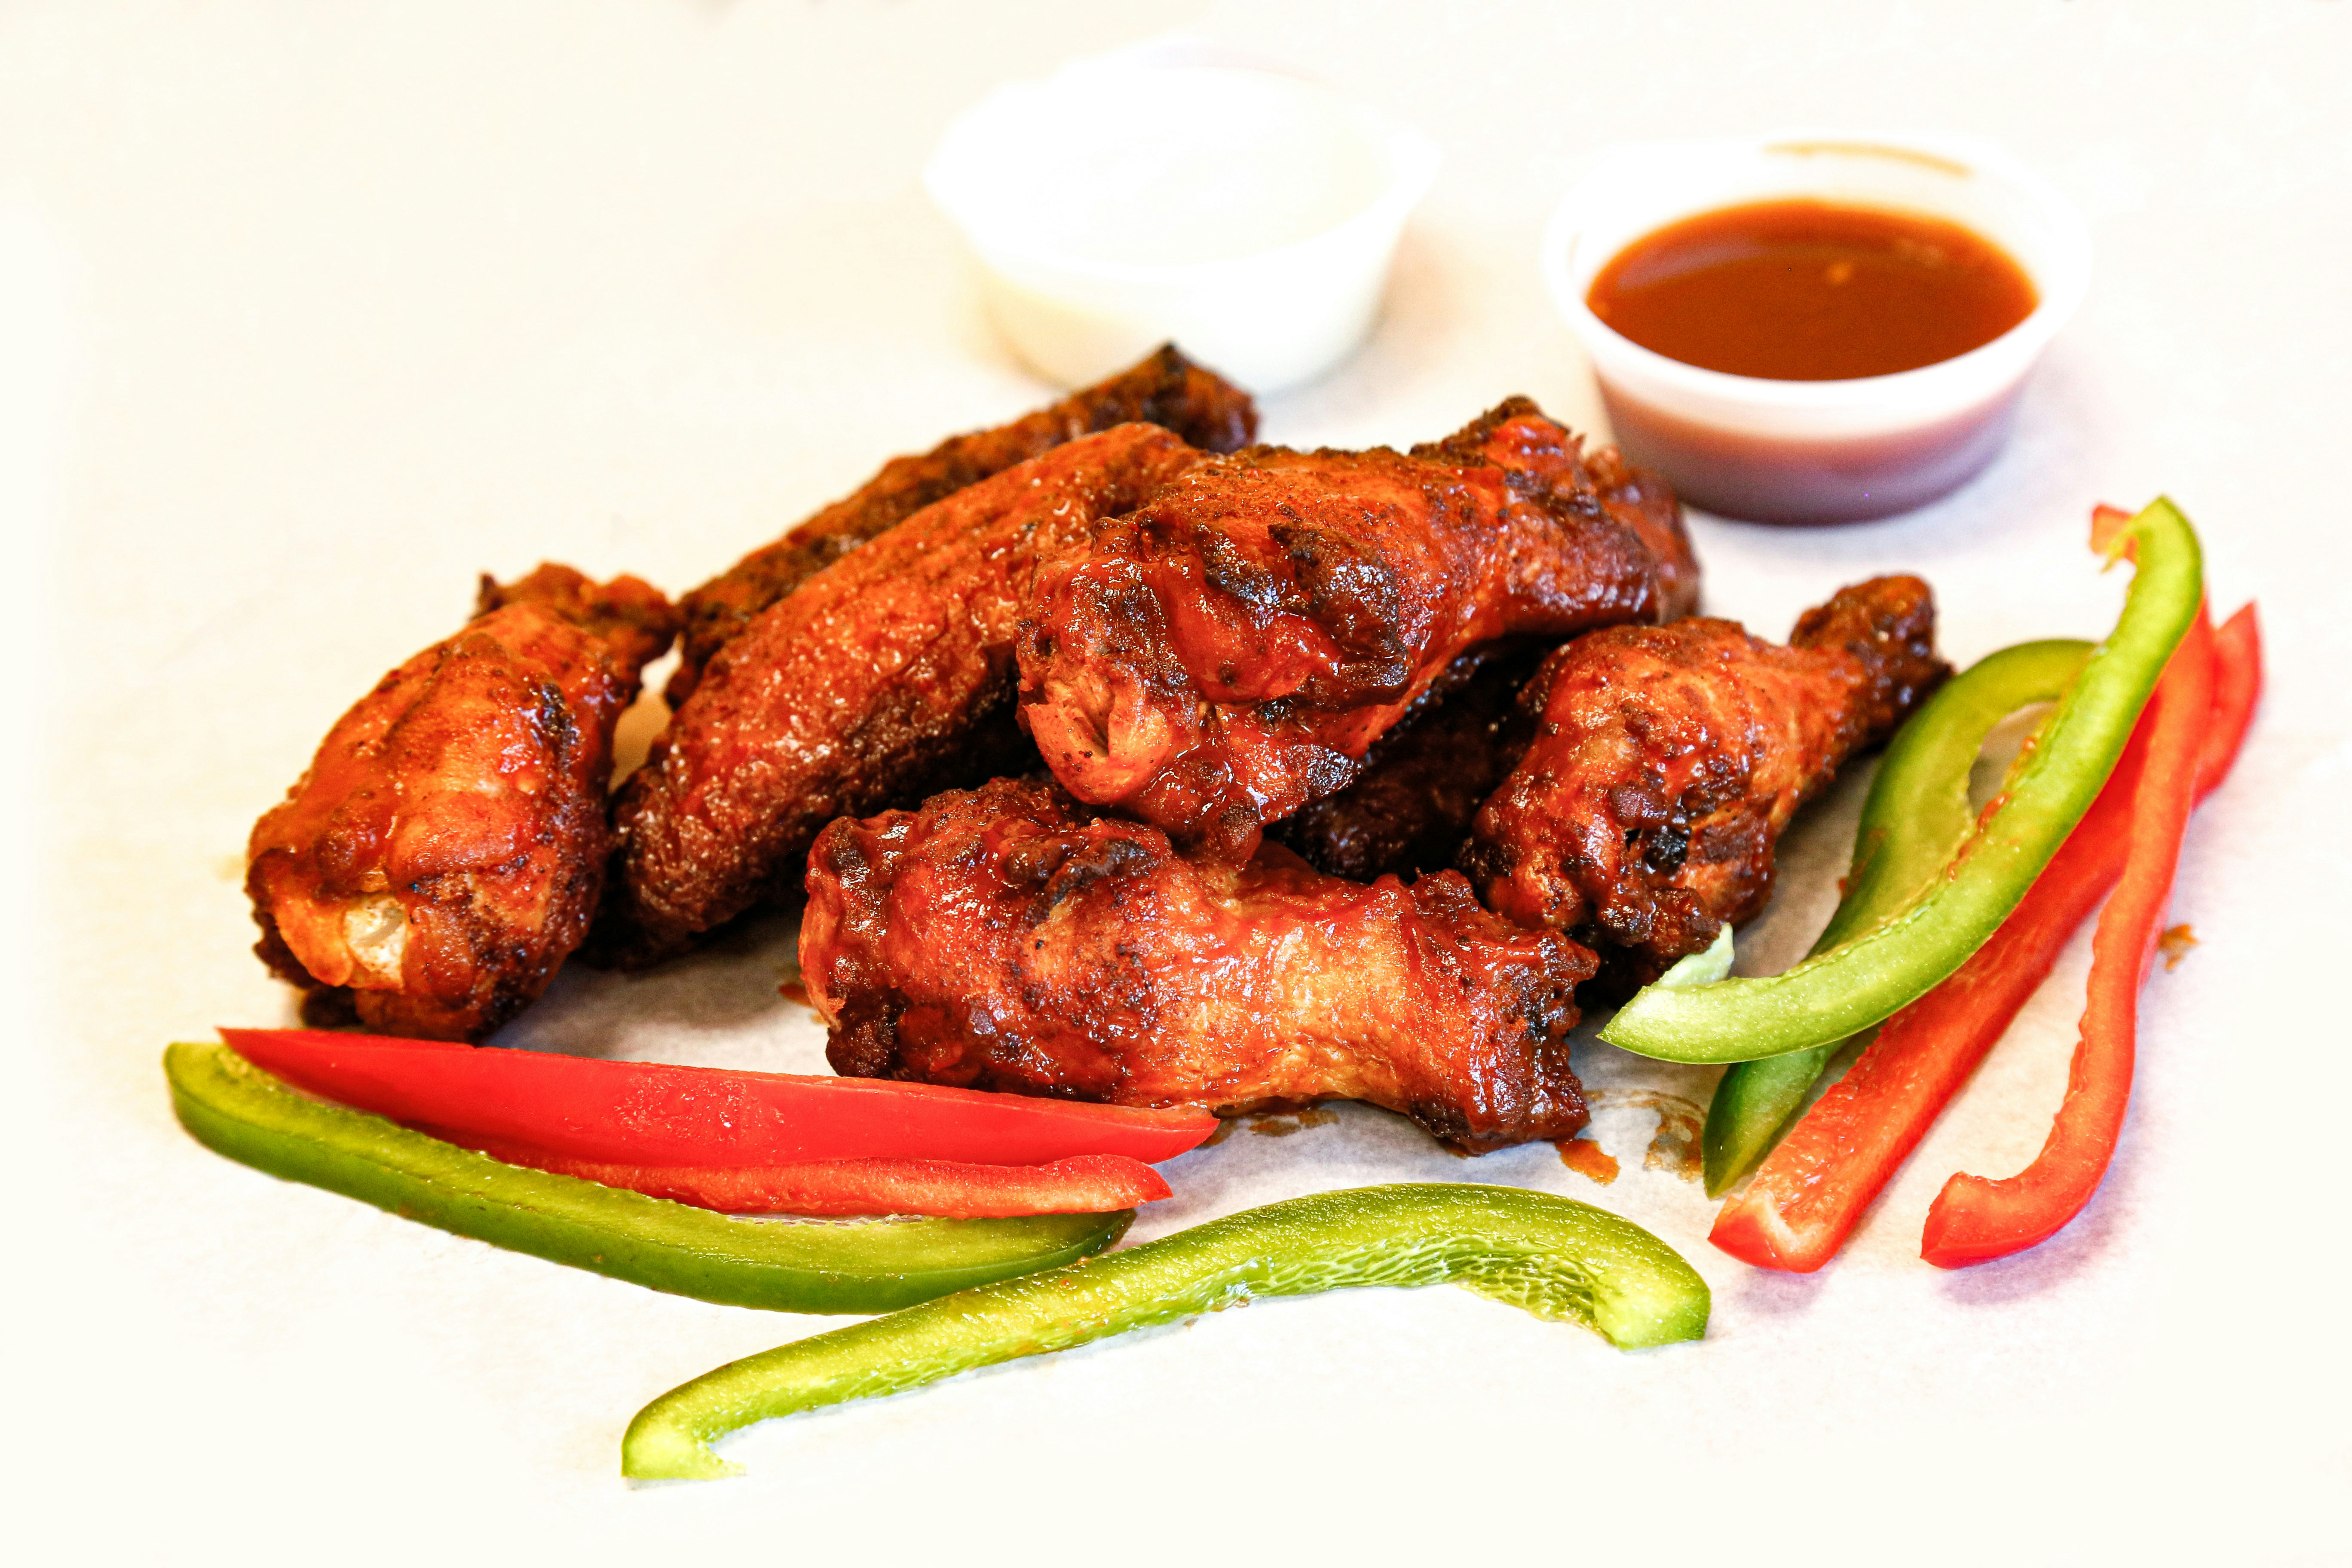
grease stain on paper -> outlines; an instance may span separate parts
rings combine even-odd
[[[1555,1145],[1564,1165],[1600,1184],[1605,1185],[1613,1183],[1620,1172],[1619,1162],[1604,1151],[1598,1142],[1588,1137],[1556,1141]]]
[[[1262,1115],[1249,1119],[1249,1129],[1255,1134],[1276,1137],[1285,1137],[1306,1128],[1328,1124],[1339,1121],[1336,1112],[1317,1106],[1290,1113]]]
[[[1705,1119],[1703,1109],[1682,1096],[1650,1090],[1601,1089],[1587,1090],[1587,1099],[1595,1110],[1622,1108],[1650,1110],[1657,1112],[1658,1128],[1644,1153],[1643,1169],[1664,1170],[1686,1181],[1699,1181],[1703,1168],[1701,1136]]]

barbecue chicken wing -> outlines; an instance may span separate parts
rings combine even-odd
[[[1765,644],[1729,621],[1700,618],[1655,628],[1619,627],[1578,639],[1549,657],[1524,697],[1540,721],[1537,737],[1507,782],[1481,809],[1461,862],[1490,908],[1526,925],[1570,931],[1601,950],[1627,982],[1646,983],[1680,957],[1706,949],[1727,921],[1739,923],[1761,910],[1770,892],[1775,843],[1799,805],[1824,785],[1849,754],[1883,739],[1949,671],[1933,651],[1934,603],[1926,583],[1899,575],[1853,585],[1801,618],[1788,647]]]
[[[1573,435],[1516,398],[1444,442],[1401,454],[1254,448],[1200,466],[1095,535],[1090,552],[1045,573],[1020,647],[1023,718],[1056,777],[1081,800],[1130,810],[1192,847],[1233,861],[1248,858],[1263,826],[1347,784],[1368,750],[1463,653],[1507,636],[1564,637],[1599,626],[1672,618],[1696,591],[1696,567],[1664,491],[1609,467],[1617,501],[1602,495]]]
[[[392,671],[335,725],[288,798],[258,821],[249,841],[247,888],[263,936],[256,951],[278,974],[309,992],[304,1012],[321,1022],[352,1016],[382,1033],[478,1042],[538,995],[582,938],[598,897],[611,843],[604,810],[614,723],[637,693],[641,668],[666,649],[676,630],[675,612],[657,592],[631,576],[603,585],[552,563],[508,586],[484,579],[479,615],[460,632]]]
[[[1534,721],[1517,699],[1547,649],[1543,646],[1505,644],[1464,656],[1400,722],[1371,745],[1360,775],[1345,788],[1267,827],[1266,833],[1326,873],[1365,882],[1385,874],[1410,877],[1452,865],[1481,805],[1509,773],[1534,734]]]
[[[834,1030],[827,1054],[838,1072],[1137,1105],[1200,1107],[1228,1114],[1345,1097],[1405,1112],[1438,1137],[1469,1151],[1572,1135],[1588,1119],[1565,1036],[1577,1019],[1573,987],[1594,972],[1593,955],[1562,935],[1520,930],[1482,910],[1457,873],[1361,885],[1319,874],[1276,844],[1239,867],[1185,859],[1151,826],[1096,816],[1049,784],[1001,779],[976,792],[944,793],[915,810],[832,823],[812,851],[800,953],[804,984]]]
[[[756,902],[797,892],[803,855],[827,820],[917,802],[932,790],[1020,769],[992,739],[1019,740],[1009,721],[1014,689],[1013,634],[1041,564],[1085,546],[1094,520],[1128,510],[1204,457],[1163,427],[1134,423],[1075,440],[939,501],[812,578],[723,648],[622,793],[615,812],[621,848],[591,956],[632,968],[661,960]]]
[[[824,508],[782,537],[685,596],[681,663],[665,690],[673,709],[692,694],[711,658],[771,605],[831,563],[939,500],[1079,437],[1133,421],[1160,425],[1203,450],[1226,453],[1245,445],[1255,435],[1256,416],[1249,395],[1166,346],[1126,372],[1006,425],[950,438],[926,454],[894,458],[856,492]]]

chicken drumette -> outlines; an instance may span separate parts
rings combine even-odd
[[[1202,450],[1225,453],[1246,444],[1254,437],[1257,416],[1249,395],[1165,346],[1130,369],[1002,426],[951,437],[927,453],[894,458],[854,494],[835,502],[684,597],[681,660],[665,692],[674,709],[693,693],[712,657],[772,605],[832,563],[936,501],[1071,440],[1130,421],[1160,425]]]
[[[834,1027],[827,1055],[838,1072],[1139,1105],[1201,1107],[1227,1114],[1343,1097],[1405,1112],[1438,1137],[1469,1151],[1572,1135],[1588,1118],[1565,1037],[1577,1019],[1573,988],[1594,972],[1593,955],[1560,934],[1519,929],[1480,908],[1465,879],[1450,870],[1421,878],[1409,890],[1391,877],[1368,886],[1322,875],[1275,843],[1241,866],[1185,858],[1157,828],[1094,814],[1049,784],[1003,780],[863,822],[844,818],[827,826],[812,853],[800,960],[811,997]]]
[[[1672,497],[1605,456],[1588,464],[1575,437],[1524,399],[1512,399],[1446,441],[1402,454],[1255,448],[1199,466],[1097,534],[1088,552],[1042,574],[1020,647],[1023,718],[1056,777],[1081,799],[1133,812],[1192,847],[1233,861],[1248,858],[1264,826],[1348,784],[1368,751],[1466,651],[1511,636],[1561,637],[1604,626],[1668,620],[1690,607],[1698,579]]]
[[[1522,698],[1539,721],[1537,736],[1507,780],[1480,811],[1461,863],[1490,908],[1526,925],[1568,931],[1603,952],[1619,984],[1643,984],[1759,910],[1770,894],[1774,846],[1799,804],[1826,784],[1847,756],[1883,739],[1949,671],[1933,649],[1934,600],[1923,581],[1896,575],[1847,588],[1801,618],[1788,647],[1766,644],[1727,620],[1695,618],[1661,627],[1618,627],[1580,638],[1549,657]]]
[[[252,830],[247,884],[263,935],[256,952],[281,976],[309,992],[304,1012],[320,1021],[351,1016],[383,1033],[479,1041],[539,994],[582,937],[598,898],[611,842],[604,811],[614,723],[637,693],[641,668],[670,644],[676,614],[659,593],[631,576],[600,586],[567,567],[547,564],[510,586],[484,580],[478,616],[460,632],[392,671],[332,728],[301,781]]]

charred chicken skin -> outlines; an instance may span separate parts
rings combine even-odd
[[[1572,1135],[1588,1119],[1565,1037],[1577,1019],[1573,988],[1595,969],[1591,953],[1559,933],[1521,930],[1481,909],[1458,873],[1358,884],[1322,875],[1273,843],[1240,866],[1185,858],[1157,828],[1094,814],[1050,784],[1001,779],[976,792],[943,793],[917,810],[832,823],[812,851],[800,952],[804,984],[833,1029],[827,1055],[837,1072],[1134,1105],[1197,1107],[1229,1115],[1334,1098],[1363,1100],[1409,1115],[1436,1136],[1468,1151]]]
[[[1097,533],[1088,552],[1045,573],[1020,644],[1022,717],[1055,776],[1081,800],[1130,811],[1192,847],[1231,861],[1246,860],[1268,823],[1349,784],[1370,746],[1465,652],[1509,636],[1562,637],[1601,626],[1672,619],[1696,591],[1696,573],[1670,497],[1608,465],[1617,500],[1604,496],[1574,437],[1523,399],[1513,399],[1446,441],[1405,454],[1254,448],[1199,466]]]
[[[1481,809],[1461,862],[1490,908],[1525,925],[1571,932],[1622,964],[1622,981],[1643,984],[1761,910],[1771,890],[1774,846],[1799,805],[1827,784],[1846,757],[1886,736],[1950,670],[1935,654],[1933,595],[1920,579],[1895,575],[1850,586],[1801,618],[1788,647],[1764,643],[1728,620],[1694,618],[1662,627],[1621,627],[1591,635],[1556,650],[1538,670],[1523,699],[1540,720],[1536,739],[1504,785]]]
[[[1547,649],[1540,646],[1500,645],[1461,658],[1406,717],[1371,745],[1360,775],[1347,787],[1267,827],[1267,834],[1326,873],[1364,882],[1390,873],[1406,878],[1453,865],[1481,805],[1516,765],[1534,732],[1534,719],[1517,700],[1518,695]]]
[[[799,889],[802,857],[830,819],[919,801],[930,790],[1019,769],[992,740],[1018,740],[1008,721],[1014,691],[1013,634],[1040,568],[1085,546],[1096,519],[1129,510],[1204,457],[1163,427],[1134,423],[1072,441],[935,503],[781,598],[720,652],[617,800],[617,866],[590,955],[630,968],[659,961],[759,901],[786,900]]]
[[[337,722],[285,801],[259,819],[249,839],[247,887],[263,936],[256,950],[276,973],[308,991],[305,1014],[320,1022],[352,1016],[380,1033],[478,1042],[539,994],[582,938],[597,901],[610,847],[604,807],[615,722],[637,693],[642,666],[666,650],[676,630],[676,612],[656,590],[630,576],[600,586],[568,567],[548,564],[509,586],[484,580],[479,615],[459,633],[401,665]]]
[[[1202,450],[1227,453],[1250,442],[1257,421],[1250,396],[1166,345],[1130,369],[1003,426],[951,437],[926,454],[894,458],[856,491],[820,510],[777,541],[743,558],[726,573],[688,594],[679,605],[685,617],[680,662],[664,693],[673,709],[691,695],[718,649],[745,630],[762,611],[832,563],[934,502],[1079,437],[1133,421],[1160,425]]]

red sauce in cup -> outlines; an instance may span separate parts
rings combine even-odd
[[[1787,382],[1846,380],[1895,374],[1951,359],[2000,337],[2034,311],[2040,297],[2026,271],[1995,243],[1959,225],[1923,215],[1813,199],[1787,199],[1723,208],[1669,225],[1626,247],[1594,277],[1585,300],[1594,315],[1626,339],[1666,357],[1706,370]]]

